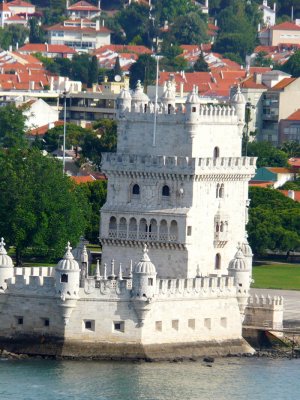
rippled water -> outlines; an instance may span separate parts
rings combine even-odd
[[[300,360],[242,359],[217,359],[211,368],[201,362],[167,363],[129,363],[113,362],[36,360],[0,361],[0,400],[6,400],[78,400],[133,400],[137,399],[150,400],[232,400],[271,400],[295,400],[300,398]]]

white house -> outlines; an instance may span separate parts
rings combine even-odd
[[[110,37],[111,31],[103,25],[100,25],[100,20],[94,21],[83,19],[77,19],[73,18],[65,21],[63,23],[57,24],[48,28],[48,38],[49,43],[54,45],[63,44],[73,48],[79,51],[85,52],[96,49],[104,45],[110,44]]]
[[[98,2],[98,6],[95,6],[91,4],[86,1],[79,1],[71,5],[70,4],[69,0],[67,0],[67,6],[66,11],[68,16],[70,17],[74,16],[76,18],[84,18],[91,19],[100,16],[101,12],[101,6],[100,8],[101,1],[99,0]]]

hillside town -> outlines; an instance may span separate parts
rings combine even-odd
[[[43,1],[3,0],[0,6],[0,186],[0,351],[41,356],[128,360],[174,360],[221,355],[254,354],[265,342],[269,346],[299,343],[291,334],[300,336],[298,312],[287,318],[283,290],[300,290],[300,282],[291,275],[287,281],[264,281],[259,273],[271,263],[295,266],[300,257],[300,5],[268,0],[117,0]]]

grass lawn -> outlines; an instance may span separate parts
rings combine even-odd
[[[300,290],[300,264],[281,264],[272,264],[256,266],[253,267],[253,279],[256,281],[252,285],[253,288],[285,289],[288,290]]]

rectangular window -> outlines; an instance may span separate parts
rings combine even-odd
[[[193,330],[195,330],[195,319],[188,319],[188,327]]]
[[[125,330],[125,325],[124,321],[114,321],[113,325],[114,331],[124,332]]]
[[[205,318],[204,320],[204,324],[205,328],[209,329],[210,331],[211,327],[211,318]]]
[[[191,236],[192,234],[192,226],[188,226],[187,229],[187,236]]]
[[[148,286],[153,286],[153,278],[148,278]]]
[[[24,322],[23,317],[24,316],[17,316],[16,318],[18,326],[19,325],[23,325]]]
[[[84,329],[82,330],[91,331],[95,331],[95,320],[83,320],[83,327]]]
[[[50,325],[50,320],[47,318],[43,318],[43,324],[45,327],[49,327]]]
[[[156,331],[157,331],[161,332],[162,330],[162,321],[156,321],[155,323],[155,327]]]
[[[227,328],[227,318],[226,317],[222,317],[220,320],[220,323],[223,328]]]
[[[179,327],[179,320],[172,320],[172,327],[173,329],[178,331]]]

